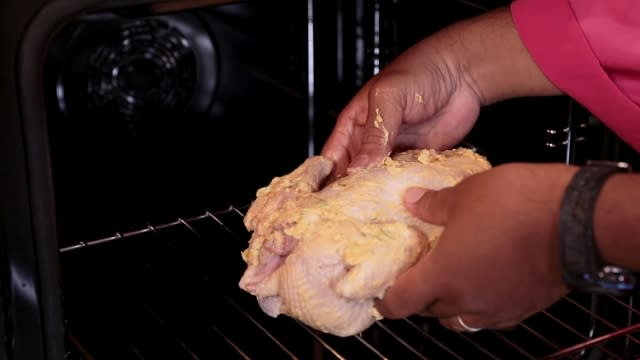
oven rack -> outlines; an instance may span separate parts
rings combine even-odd
[[[225,349],[230,358],[253,359],[268,354],[265,358],[309,359],[450,359],[582,359],[628,359],[640,353],[640,313],[633,304],[634,297],[623,298],[572,293],[562,299],[558,303],[509,330],[485,330],[473,334],[453,332],[443,328],[436,320],[417,316],[399,320],[380,320],[360,335],[341,338],[322,333],[288,317],[270,318],[261,311],[254,298],[236,287],[244,265],[238,253],[246,246],[250,235],[243,226],[242,219],[248,206],[230,206],[225,209],[177,219],[166,223],[151,225],[90,241],[82,242],[59,249],[64,264],[68,256],[80,258],[89,252],[99,253],[110,247],[117,249],[110,255],[119,254],[134,243],[139,242],[140,247],[132,251],[145,257],[145,266],[156,260],[146,260],[148,250],[155,246],[167,246],[171,250],[163,251],[161,269],[173,261],[169,258],[185,251],[184,257],[194,256],[193,269],[183,273],[189,284],[199,275],[204,279],[193,288],[203,288],[220,279],[220,269],[203,271],[196,258],[206,259],[207,252],[193,245],[205,243],[216,252],[216,261],[222,259],[226,282],[222,291],[202,296],[185,291],[176,296],[171,305],[156,303],[155,298],[138,301],[139,311],[158,325],[161,329],[179,348],[184,358],[205,359],[208,350],[190,335],[182,335],[180,328],[188,325],[169,325],[177,315],[172,312],[163,313],[167,306],[188,310],[189,315],[178,315],[188,317],[206,330],[202,333],[217,340],[209,342]],[[92,359],[91,345],[84,345],[82,329],[87,325],[73,326],[79,322],[72,314],[67,321],[67,340],[70,347],[83,358]],[[268,350],[255,350],[255,342],[243,340],[243,332],[239,333],[228,326],[229,322],[246,326],[246,332],[260,338],[261,346]],[[234,318],[222,320],[211,314],[213,310],[201,299],[207,299],[224,308],[226,313],[235,313]],[[130,345],[122,345],[138,358],[155,358],[146,356],[134,339]],[[147,282],[159,282],[162,289],[165,274]],[[83,264],[84,275],[91,279],[91,272]],[[186,271],[182,264],[176,273]],[[311,344],[300,349],[299,343]],[[71,265],[71,272],[80,271]],[[147,298],[152,291],[140,296]],[[77,295],[67,295],[72,299]],[[105,306],[113,306],[109,301]]]

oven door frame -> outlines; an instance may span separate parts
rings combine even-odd
[[[4,24],[4,28],[10,35],[9,39],[17,43],[17,51],[4,59],[3,66],[14,71],[9,82],[2,83],[2,91],[8,95],[2,100],[8,112],[2,120],[3,144],[1,158],[5,173],[2,186],[3,198],[0,221],[0,247],[3,251],[2,266],[0,273],[0,311],[0,359],[65,359],[65,349],[62,298],[60,281],[54,193],[43,86],[44,59],[51,40],[66,23],[82,12],[121,5],[133,6],[147,3],[151,1],[56,0],[41,4],[42,0],[36,0],[23,5],[19,15]],[[12,1],[2,12],[10,15],[17,2]]]
[[[0,206],[0,248],[3,252],[0,263],[0,359],[65,359],[65,332],[60,281],[59,250],[56,227],[55,204],[43,83],[44,61],[51,41],[68,22],[84,12],[154,4],[154,11],[177,11],[184,8],[227,3],[233,0],[156,1],[149,0],[17,0],[0,4],[4,20],[2,27],[8,44],[17,44],[12,51],[3,55],[2,64],[9,80],[0,84],[3,95],[0,103],[6,112],[1,122],[2,142],[4,146],[0,148],[0,161],[5,171],[0,188],[3,200]]]

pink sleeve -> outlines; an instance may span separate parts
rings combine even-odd
[[[640,0],[515,0],[511,5],[511,11],[517,30],[536,63],[551,82],[564,92],[579,102],[636,150],[640,152]]]

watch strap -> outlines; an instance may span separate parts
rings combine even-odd
[[[602,188],[611,175],[621,171],[629,171],[629,167],[626,163],[603,162],[590,162],[576,172],[566,189],[560,211],[559,224],[559,235],[560,253],[563,270],[563,279],[570,288],[590,292],[614,294],[623,294],[635,289],[636,283],[634,274],[620,267],[609,265],[604,265],[595,242],[593,227],[593,220],[595,205]]]

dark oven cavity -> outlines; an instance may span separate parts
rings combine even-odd
[[[28,179],[33,216],[16,226],[6,221],[7,235],[17,228],[35,231],[32,249],[19,239],[0,242],[0,284],[0,337],[16,358],[127,359],[520,359],[543,358],[626,359],[640,354],[639,315],[634,299],[571,294],[552,307],[510,330],[458,334],[442,328],[436,320],[418,317],[380,321],[358,336],[342,338],[320,333],[292,319],[267,317],[252,297],[237,286],[245,265],[240,256],[250,237],[241,221],[257,189],[319,151],[341,108],[361,85],[396,55],[419,38],[454,21],[486,11],[509,1],[444,1],[419,3],[395,0],[319,1],[231,1],[197,0],[169,2],[64,0],[52,1],[35,18],[34,23],[52,23],[42,64],[42,79],[18,65],[26,160],[33,178]],[[463,144],[483,153],[495,164],[513,160],[579,162],[588,157],[612,155],[610,149],[590,145],[589,139],[611,138],[588,113],[567,98],[510,100],[483,109],[478,124]],[[30,41],[43,26],[27,34],[20,53],[25,64],[35,63]],[[37,289],[25,300],[20,295],[31,281]],[[46,269],[60,269],[59,278]]]

